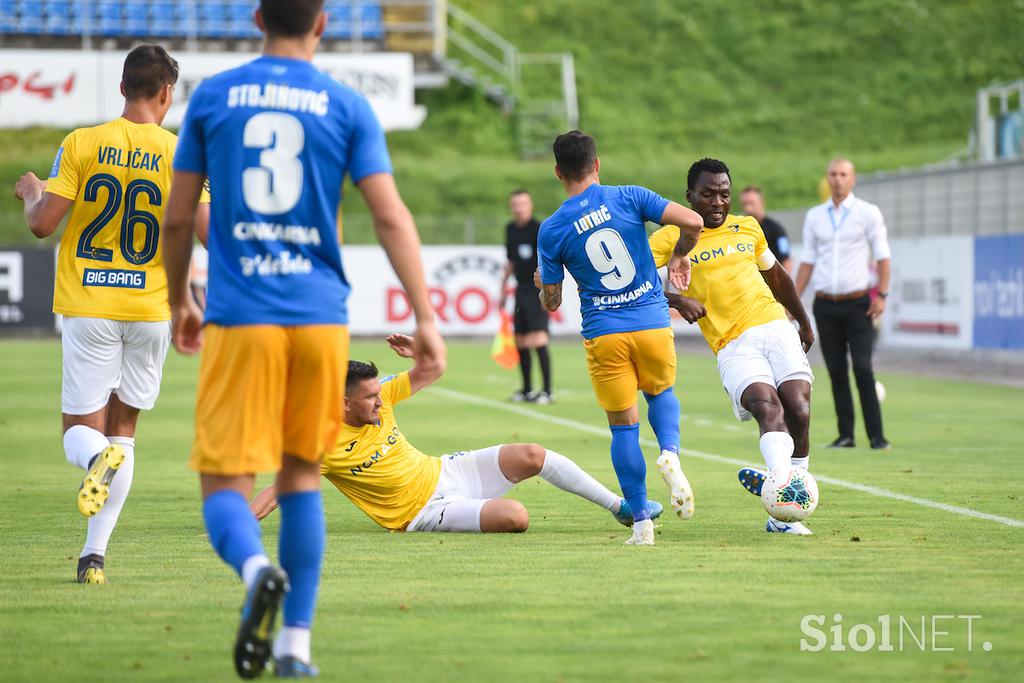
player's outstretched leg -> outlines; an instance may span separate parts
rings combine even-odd
[[[203,502],[203,515],[211,544],[219,556],[241,576],[247,590],[234,650],[235,668],[242,678],[253,678],[261,674],[271,658],[271,641],[276,613],[288,588],[287,577],[281,569],[271,566],[262,546],[259,524],[249,510],[246,498],[239,489],[247,485],[239,481],[244,477],[221,477],[202,475],[204,490],[209,490]],[[248,487],[251,488],[251,477],[247,477]]]
[[[615,519],[627,527],[633,524],[633,513],[626,500],[609,490],[567,457],[537,444],[505,444],[499,452],[499,466],[504,476],[512,483],[517,483],[533,476],[539,476],[557,488],[579,496],[611,512]],[[664,511],[660,503],[648,500],[648,511],[651,519],[657,519]]]
[[[646,463],[639,442],[639,423],[626,425],[610,425],[612,434],[611,453],[612,462],[624,496],[633,514],[633,535],[625,543],[632,545],[654,545],[654,526],[648,510],[646,484]]]
[[[648,406],[648,418],[658,440],[661,453],[657,461],[657,467],[668,489],[671,507],[681,519],[688,519],[693,516],[695,503],[692,489],[682,469],[678,456],[680,441],[680,428],[679,424],[680,404],[671,387],[656,395],[644,393]]]

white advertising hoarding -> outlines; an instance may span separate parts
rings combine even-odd
[[[28,50],[0,49],[0,128],[15,128],[33,125],[68,127],[93,125],[115,118],[121,114],[124,104],[119,88],[125,52],[119,51],[53,50]],[[360,91],[367,99],[385,130],[417,129],[425,118],[426,109],[414,103],[413,57],[407,53],[334,54],[317,54],[314,63],[336,79]],[[175,103],[163,124],[170,127],[180,126],[189,97],[200,81],[221,71],[239,66],[257,57],[258,53],[236,52],[175,52],[171,55],[179,62],[180,72]]]
[[[885,343],[897,346],[968,349],[972,347],[973,329],[974,236],[958,236],[890,239],[892,254],[892,277],[886,311],[882,319]]]
[[[500,320],[497,298],[501,278],[506,261],[505,249],[500,246],[423,246],[423,258],[425,274],[440,331],[444,334],[491,337],[498,328]],[[403,290],[384,252],[379,246],[344,246],[343,253],[344,265],[352,290],[348,303],[351,333],[355,335],[382,334],[393,332],[412,332],[415,322]],[[581,321],[576,283],[567,274],[563,287],[563,304],[551,317],[550,332],[554,335],[579,334]]]

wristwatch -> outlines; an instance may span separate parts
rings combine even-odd
[[[887,291],[883,291],[879,290],[877,294],[880,298],[885,299],[887,298],[889,294]]]

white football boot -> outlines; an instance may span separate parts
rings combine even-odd
[[[625,541],[625,545],[654,545],[654,525],[653,520],[647,519],[639,521],[633,523],[633,533],[631,537]]]
[[[813,535],[813,532],[803,524],[799,522],[791,523],[785,523],[769,517],[766,524],[765,530],[770,533],[781,533],[795,535]]]
[[[695,509],[694,496],[689,483],[681,467],[678,455],[670,450],[663,451],[656,462],[659,471],[668,489],[670,500],[670,505],[680,519],[688,519],[692,517]]]

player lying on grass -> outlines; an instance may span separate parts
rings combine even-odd
[[[611,512],[620,523],[631,526],[634,517],[625,500],[611,492],[567,457],[535,444],[508,444],[451,454],[438,458],[425,455],[410,444],[397,425],[393,407],[439,379],[441,372],[414,365],[410,370],[380,379],[375,365],[350,360],[346,382],[344,422],[334,448],[324,458],[320,472],[366,514],[385,529],[413,532],[523,532],[528,528],[529,514],[519,501],[502,498],[516,483],[538,475],[560,489],[576,494]],[[250,507],[259,520],[277,508],[276,489],[273,485],[256,495]],[[413,338],[395,333],[386,339],[391,348],[402,358],[412,358]],[[652,519],[660,516],[663,506],[651,500],[647,507]]]
[[[769,249],[763,232],[754,217],[729,215],[731,203],[731,179],[727,166],[719,160],[703,159],[691,165],[687,179],[687,200],[705,223],[696,246],[690,251],[691,279],[683,294],[667,293],[669,301],[689,323],[696,322],[716,356],[724,388],[732,400],[735,416],[743,421],[754,417],[760,428],[760,449],[768,470],[787,464],[807,470],[811,383],[814,379],[805,352],[814,341],[811,324],[788,274]],[[668,225],[650,236],[651,250],[659,267],[668,264],[680,235],[677,227]],[[738,474],[745,489],[759,496],[765,473],[746,467]],[[800,523],[788,524],[769,518],[766,531],[810,536],[811,531]],[[787,309],[799,325],[799,335],[787,319]]]

